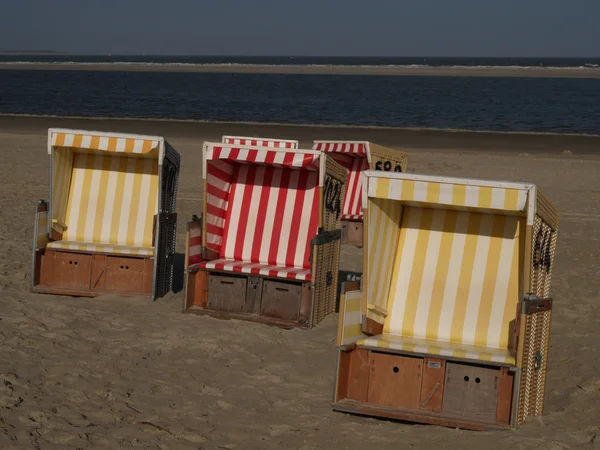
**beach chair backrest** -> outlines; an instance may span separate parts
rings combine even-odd
[[[319,173],[315,171],[285,169],[253,165],[235,165],[225,222],[222,252],[224,258],[291,267],[310,268],[310,241],[317,232],[319,205],[318,197]]]
[[[204,174],[206,181],[206,246],[223,258],[260,263],[302,268],[309,268],[310,242],[317,232],[319,225],[319,196],[323,178],[320,153],[311,151],[293,151],[271,148],[255,148],[224,144],[204,143]]]
[[[520,275],[523,267],[519,267],[519,254],[522,218],[512,216],[416,207],[405,207],[403,212],[388,301],[388,314],[384,326],[384,331],[400,335],[488,347],[508,348],[510,322],[515,319]]]
[[[511,323],[516,318],[516,306],[523,292],[525,226],[529,220],[529,198],[535,186],[513,183],[498,183],[408,175],[369,176],[372,172],[365,172],[368,194],[368,252],[369,264],[368,273],[370,301],[387,311],[384,323],[384,332],[406,336],[496,348],[508,348]],[[382,252],[377,261],[376,251]]]
[[[53,223],[62,234],[63,241],[69,241],[116,245],[152,247],[154,216],[158,213],[159,193],[159,166],[160,148],[163,143],[159,138],[111,137],[100,133],[88,132],[51,130],[49,151],[52,157],[52,211]]]
[[[287,148],[288,149],[297,149],[299,145],[298,140],[290,140],[274,138],[246,137],[238,136],[222,136],[222,143],[235,145],[239,145],[253,147]]]

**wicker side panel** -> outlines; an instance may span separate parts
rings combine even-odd
[[[544,221],[554,230],[558,229],[559,223],[559,219],[558,212],[554,205],[542,194],[538,190],[536,200],[536,212],[541,218]]]
[[[324,183],[322,191],[322,228],[326,231],[341,229],[341,215],[345,194],[345,186],[347,182],[348,175],[346,169],[332,159],[322,155],[326,160],[326,170]]]
[[[160,228],[158,248],[156,253],[157,263],[155,296],[160,297],[164,296],[172,289],[173,281],[173,274],[176,234],[176,216],[171,216],[167,214],[159,214]]]
[[[517,417],[517,425],[521,425],[528,417],[542,415],[543,411],[549,342],[551,318],[551,310],[524,315],[525,325],[523,360],[523,364],[519,389]]]
[[[551,310],[522,314],[522,318],[525,322],[524,336],[518,338],[523,340],[523,355],[517,415],[517,425],[521,424],[530,416],[542,415],[543,410],[551,319]],[[531,272],[529,292],[540,298],[546,298],[550,297],[551,278],[556,249],[558,217],[555,210],[552,211],[553,216],[537,214],[533,224],[531,256]],[[546,217],[553,218],[555,226],[551,226],[544,218]],[[538,213],[541,205],[538,201]]]
[[[376,144],[370,143],[371,165],[369,169],[374,170],[378,170],[400,172],[407,172],[408,155],[406,152],[396,151]]]
[[[168,142],[165,142],[165,157],[163,162],[161,194],[161,210],[158,217],[159,223],[159,241],[156,251],[157,265],[155,285],[155,296],[160,297],[165,295],[172,289],[174,256],[176,251],[176,216],[170,216],[176,211],[176,198],[177,194],[180,165],[180,156]]]
[[[313,296],[311,312],[311,326],[315,326],[319,323],[328,315],[335,312],[339,269],[339,259],[341,242],[339,238],[322,244],[314,244],[312,257],[313,277]]]
[[[557,229],[554,229],[538,215],[536,215],[533,226],[532,243],[531,268],[531,284],[529,287],[529,292],[538,297],[543,298],[549,297],[550,293],[551,277],[556,249],[557,235]]]
[[[180,155],[165,141],[165,160],[163,163],[162,207],[163,211],[171,213],[175,212],[176,208],[176,200],[180,167]]]

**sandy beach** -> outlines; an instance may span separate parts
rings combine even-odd
[[[1,173],[0,202],[4,207],[0,225],[0,287],[0,448],[7,449],[361,449],[435,448],[538,449],[600,448],[600,298],[600,241],[597,230],[600,225],[600,137],[485,133],[338,127],[322,127],[99,119],[0,117]],[[516,432],[476,432],[395,422],[342,414],[331,410],[337,314],[310,331],[284,330],[263,325],[182,314],[182,267],[176,273],[176,292],[154,302],[116,297],[85,299],[29,293],[33,208],[38,199],[48,198],[47,127],[58,127],[164,135],[182,156],[178,202],[178,252],[184,253],[185,221],[201,211],[201,148],[203,140],[216,140],[225,134],[299,139],[304,148],[314,139],[363,139],[409,152],[409,172],[534,182],[562,213],[553,283],[554,305],[545,415],[529,421]],[[361,249],[343,248],[343,270],[360,271]]]
[[[439,67],[365,66],[292,65],[214,64],[156,64],[134,63],[11,63],[0,63],[0,70],[44,70],[113,71],[160,72],[248,73],[255,74],[353,75],[421,76],[483,76],[487,77],[584,78],[600,78],[600,69],[588,68],[541,68],[500,67]]]

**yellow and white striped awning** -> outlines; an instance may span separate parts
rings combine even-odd
[[[439,208],[448,208],[458,210],[471,210],[476,209],[493,211],[510,215],[528,216],[528,223],[532,220],[536,210],[536,187],[532,184],[459,178],[441,177],[398,173],[390,173],[378,171],[364,171],[363,176],[363,209],[368,206],[369,199],[375,198],[400,201],[403,205]]]
[[[163,138],[154,136],[145,136],[117,133],[109,133],[79,130],[59,129],[50,129],[48,139],[49,144],[47,153],[52,154],[53,147],[67,147],[110,152],[132,154],[146,154],[156,149],[159,151],[159,160],[162,161],[162,148]]]

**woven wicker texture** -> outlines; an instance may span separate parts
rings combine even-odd
[[[313,245],[313,258],[312,262],[313,266],[313,300],[310,325],[314,326],[319,323],[328,315],[335,312],[337,292],[339,267],[340,243],[340,239],[336,240],[319,245]]]
[[[517,425],[521,425],[529,416],[537,416],[542,414],[543,410],[549,341],[551,316],[551,310],[527,315],[525,319],[525,329],[523,359],[523,365],[521,376],[517,417]]]
[[[524,347],[517,416],[517,425],[521,424],[530,416],[541,415],[543,411],[551,318],[551,310],[525,316],[525,336],[523,337]],[[529,291],[539,298],[546,298],[550,297],[551,278],[556,249],[558,225],[559,221],[557,212],[553,205],[544,197],[538,193],[537,202],[538,213],[534,220],[532,238],[531,273]]]
[[[344,202],[345,188],[348,176],[347,171],[339,164],[332,159],[323,155],[326,159],[326,170],[323,188],[322,203],[322,226],[325,231],[329,231],[341,229],[341,220],[342,206]]]
[[[369,168],[372,170],[380,170],[402,172],[406,172],[407,168],[408,156],[406,152],[397,151],[386,148],[370,142],[371,163]],[[390,164],[386,165],[388,161]]]
[[[537,204],[537,208],[536,214],[540,216],[540,218],[548,224],[553,230],[557,230],[559,225],[559,219],[557,210],[554,206],[543,194],[538,191],[536,200]]]
[[[548,297],[550,293],[551,278],[556,248],[557,234],[557,230],[550,227],[540,216],[536,216],[534,220],[532,240],[531,271],[531,284],[529,288],[530,292],[539,297]]]
[[[172,289],[173,281],[174,259],[176,248],[176,221],[166,221],[161,217],[160,231],[157,258],[157,264],[155,284],[155,296],[162,296],[166,294]],[[162,175],[162,211],[169,213],[175,212],[179,173],[179,154],[167,143]]]

